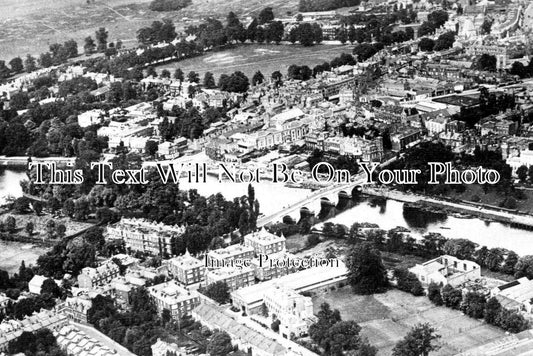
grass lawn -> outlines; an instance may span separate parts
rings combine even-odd
[[[300,250],[306,246],[307,241],[307,237],[308,235],[295,234],[288,237],[286,237],[286,249],[289,251],[296,251]]]
[[[21,262],[24,261],[26,266],[35,265],[36,262],[39,256],[47,252],[49,248],[28,243],[23,243],[11,241],[0,241],[0,269],[4,270],[11,274],[17,273]]]
[[[214,52],[210,52],[203,56],[157,66],[156,69],[159,72],[167,68],[172,74],[176,68],[180,68],[186,74],[191,71],[195,71],[200,74],[202,80],[205,72],[209,71],[213,73],[217,82],[221,74],[230,74],[236,71],[243,71],[250,79],[256,71],[260,70],[265,77],[270,77],[271,73],[278,70],[285,75],[289,66],[293,64],[302,65],[307,65],[311,68],[326,61],[329,61],[342,53],[351,53],[353,46],[349,45],[321,45],[310,47],[305,47],[298,45],[286,45],[282,44],[278,45],[273,44],[269,45],[248,44],[232,49]]]
[[[441,348],[431,355],[443,356],[455,354],[504,336],[505,332],[475,319],[469,318],[458,311],[443,307],[436,307],[425,297],[415,297],[409,294],[393,289],[385,293],[368,296],[362,296],[354,295],[348,286],[313,298],[315,313],[323,301],[328,302],[332,308],[339,309],[343,320],[355,320],[362,326],[361,334],[367,338],[371,344],[379,349],[378,355],[390,355],[393,346],[408,333],[411,327],[418,323],[429,323],[438,330],[437,333],[441,335],[440,344]]]

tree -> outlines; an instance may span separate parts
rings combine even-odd
[[[275,17],[274,16],[272,7],[266,7],[259,13],[258,18],[259,24],[265,24],[270,22],[274,20]]]
[[[493,297],[489,299],[485,305],[484,314],[484,320],[489,324],[495,325],[496,322],[499,314],[501,310],[501,305],[498,300],[494,297]]]
[[[24,67],[25,71],[29,73],[36,70],[36,59],[32,56],[28,54],[24,62]]]
[[[486,18],[481,26],[481,33],[484,34],[490,34],[493,21],[491,19],[487,18]]]
[[[441,288],[438,284],[434,283],[430,283],[428,287],[428,299],[436,305],[439,306],[443,304],[443,301],[441,293]]]
[[[444,246],[444,250],[445,254],[451,255],[456,257],[460,259],[467,259],[471,257],[474,253],[476,247],[475,243],[469,240],[465,239],[451,239],[446,242]]]
[[[26,227],[25,225],[25,230],[28,235],[28,236],[32,236],[34,230],[34,226],[33,222],[29,221],[31,222],[27,222]]]
[[[49,278],[44,281],[43,282],[41,288],[41,294],[48,294],[55,298],[57,298],[61,296],[61,290],[54,280],[50,278]]]
[[[264,78],[263,74],[259,71],[257,71],[254,75],[252,79],[252,85],[255,86],[264,82]]]
[[[524,277],[526,277],[529,279],[533,279],[533,255],[527,255],[519,258],[514,268],[515,272],[514,277],[517,279]]]
[[[443,10],[438,10],[434,11],[428,15],[428,20],[433,26],[436,29],[440,28],[443,25],[448,21],[448,15],[447,11]]]
[[[507,256],[501,270],[504,273],[512,275],[515,273],[515,266],[518,261],[519,257],[518,256],[514,251],[510,251]]]
[[[108,33],[104,27],[100,27],[95,33],[95,35],[97,46],[97,51],[100,52],[104,52],[107,48]]]
[[[39,58],[39,65],[44,68],[52,67],[53,63],[52,55],[48,52],[44,53],[42,53]]]
[[[517,175],[520,180],[520,181],[525,182],[527,178],[528,174],[528,167],[524,165],[523,165],[519,167],[518,168],[516,172]]]
[[[207,286],[204,294],[210,298],[221,304],[224,304],[228,302],[230,297],[229,288],[225,281],[218,281]]]
[[[231,337],[224,331],[219,331],[214,334],[209,342],[207,346],[207,353],[212,356],[225,356],[233,351],[233,347],[231,341]]]
[[[461,305],[461,310],[467,315],[471,317],[479,319],[483,317],[486,301],[485,297],[481,293],[475,292],[468,292],[465,296],[462,304]]]
[[[177,68],[174,73],[174,78],[181,81],[184,81],[184,72],[179,68]]]
[[[488,54],[484,53],[478,59],[477,63],[477,67],[479,70],[488,71],[496,71],[497,60],[495,56],[493,55]]]
[[[278,44],[282,41],[284,33],[284,27],[282,22],[280,21],[275,21],[270,23],[267,29],[266,36],[268,41],[272,41]]]
[[[455,36],[454,32],[450,31],[440,35],[435,43],[434,51],[440,51],[451,48],[452,47],[455,40]]]
[[[277,319],[275,320],[271,323],[271,328],[274,332],[278,333],[279,332],[279,328],[281,323],[281,321]]]
[[[190,71],[187,76],[188,81],[192,83],[199,83],[200,79],[199,78],[198,72],[197,74],[195,71]]]
[[[347,257],[346,264],[348,268],[348,281],[355,293],[360,294],[371,294],[383,291],[388,287],[388,283],[386,270],[382,262],[380,252],[374,248],[372,244],[364,241],[363,243],[353,246]]]
[[[204,76],[203,82],[203,86],[206,88],[211,89],[216,87],[215,79],[214,78],[213,73],[209,72],[206,72]]]
[[[89,36],[85,38],[84,43],[84,50],[86,55],[90,55],[91,54],[95,51],[96,47],[96,45],[93,38]]]
[[[12,71],[16,73],[19,73],[23,71],[24,69],[24,67],[22,59],[20,57],[16,57],[12,59],[11,59],[9,63],[10,66]]]
[[[282,75],[280,71],[275,71],[271,74],[271,78],[274,82],[275,83],[280,84],[283,76]]]
[[[432,327],[429,323],[415,325],[407,335],[395,345],[393,352],[393,356],[427,356],[432,351],[438,350],[440,347],[434,343],[441,337],[441,336],[436,333],[436,329]]]
[[[510,74],[519,76],[521,78],[529,77],[531,75],[530,74],[527,67],[523,64],[520,62],[515,61],[512,65],[510,72]]]
[[[341,42],[341,44],[345,44],[347,42],[348,38],[346,30],[343,28],[341,28],[337,30],[336,34],[335,39]]]
[[[427,52],[431,52],[435,46],[435,40],[434,42],[431,38],[425,37],[420,39],[420,42],[418,42],[418,47],[419,47],[421,51]]]
[[[145,145],[145,150],[146,154],[150,156],[154,156],[157,153],[158,149],[158,144],[156,141],[152,140],[148,140]]]
[[[225,75],[220,76],[219,85],[220,90],[231,92],[236,92],[243,93],[247,91],[249,87],[249,80],[244,73],[240,71],[236,71],[229,76]]]
[[[13,202],[12,206],[12,210],[13,210],[18,214],[24,214],[28,212],[29,211],[30,201],[28,198],[23,196],[23,197],[18,198]]]
[[[327,336],[328,332],[332,326],[341,320],[340,312],[336,309],[332,310],[329,304],[324,302],[320,305],[320,309],[317,314],[318,319],[315,323],[310,326],[308,331],[310,336],[312,340],[316,342],[317,344],[322,345]]]
[[[304,46],[312,46],[318,33],[315,26],[314,26],[309,23],[303,23],[298,26],[297,31],[297,37],[299,42]],[[320,28],[317,23],[313,25],[317,25]]]
[[[420,296],[424,294],[423,288],[420,282],[414,274],[410,272],[405,268],[395,268],[393,273],[396,280],[398,289],[405,291],[412,294],[416,296]]]
[[[10,216],[7,216],[4,222],[5,227],[6,231],[12,233],[16,231],[16,220],[13,216],[9,215]]]
[[[69,58],[73,58],[78,56],[78,45],[76,41],[71,39],[71,40],[66,41],[64,44],[64,48],[66,53]],[[117,48],[119,48],[118,46],[117,44]]]
[[[427,21],[426,21],[422,23],[418,29],[418,35],[419,37],[429,35],[434,33],[435,31],[435,29],[432,24]]]
[[[451,285],[448,284],[443,287],[441,291],[442,299],[443,301],[445,306],[448,307],[455,309],[459,309],[460,305],[462,301],[462,293],[460,289],[453,288]]]

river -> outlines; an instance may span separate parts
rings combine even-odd
[[[16,198],[22,196],[22,189],[20,185],[20,181],[27,178],[26,173],[22,171],[4,170],[0,170],[0,204],[5,203],[7,197],[12,197]]]
[[[349,227],[355,222],[368,222],[377,224],[383,229],[389,229],[399,226],[405,227],[411,230],[414,237],[419,237],[428,232],[437,232],[448,238],[466,238],[490,248],[495,247],[501,247],[513,250],[520,255],[533,254],[533,232],[519,229],[497,222],[486,222],[477,218],[457,218],[450,216],[418,215],[414,216],[404,213],[403,203],[393,200],[387,200],[385,204],[378,206],[372,206],[368,201],[364,201],[328,221],[343,224]],[[260,204],[260,211],[267,216],[286,206],[303,199],[310,194],[310,190],[289,188],[266,181],[254,186],[256,196]],[[220,192],[227,200],[247,194],[248,184],[230,183],[220,183],[213,177],[208,177],[208,183],[191,184],[179,183],[183,189],[197,189],[199,193],[206,196]],[[25,178],[25,174],[8,170],[6,170],[0,174],[0,197],[7,195],[20,196],[21,192],[19,181]]]
[[[518,255],[533,255],[533,232],[515,228],[498,222],[487,222],[477,218],[458,218],[451,216],[420,213],[416,215],[406,213],[403,207],[405,203],[393,200],[386,200],[384,205],[379,206],[370,204],[367,199],[354,207],[328,220],[333,223],[343,224],[349,227],[355,222],[365,222],[374,223],[386,230],[399,226],[407,228],[411,231],[413,237],[417,238],[429,232],[439,233],[448,238],[466,238],[482,246],[487,246],[488,248],[501,247],[515,251]]]

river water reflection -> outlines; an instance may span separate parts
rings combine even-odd
[[[433,214],[410,214],[404,210],[402,201],[386,200],[384,204],[376,205],[364,200],[352,208],[329,220],[334,223],[338,223],[350,226],[355,222],[368,222],[377,224],[383,229],[389,229],[399,226],[405,227],[411,230],[414,237],[419,237],[428,232],[437,232],[448,238],[467,238],[481,245],[511,249],[521,255],[533,254],[533,232],[514,228],[498,222],[488,222],[475,218],[458,218],[451,216],[437,216]],[[268,215],[303,199],[310,194],[310,190],[289,188],[282,185],[266,181],[262,183],[254,185],[256,196],[260,204],[260,210],[263,214]],[[247,194],[248,184],[230,183],[226,182],[220,183],[213,177],[209,177],[207,183],[190,184],[180,183],[180,187],[184,189],[197,189],[199,193],[206,196],[220,192],[227,200]],[[23,193],[18,182],[26,177],[24,173],[8,170],[0,172],[0,198],[7,195],[18,197]]]

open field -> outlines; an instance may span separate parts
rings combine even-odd
[[[0,269],[5,270],[11,274],[17,273],[21,262],[24,261],[26,266],[35,265],[38,257],[48,251],[48,247],[38,246],[28,243],[24,243],[9,241],[0,241]]]
[[[104,26],[109,32],[109,41],[113,42],[120,38],[126,47],[136,46],[136,33],[139,28],[147,26],[157,19],[172,18],[178,31],[208,16],[212,16],[223,19],[230,10],[244,17],[256,14],[266,6],[272,6],[278,15],[282,16],[297,9],[298,0],[285,1],[279,0],[230,0],[226,1],[204,0],[194,0],[190,6],[179,11],[169,12],[153,12],[148,9],[149,0],[89,0],[55,0],[3,0],[0,15],[0,59],[9,60],[17,55],[24,56],[28,54],[38,55],[48,50],[50,44],[58,42],[62,43],[69,39],[77,40],[80,54],[83,50],[83,39],[88,36],[93,36],[96,29]]]
[[[313,301],[316,312],[322,302],[326,301],[334,308],[339,309],[343,320],[355,320],[362,326],[362,336],[367,337],[370,343],[379,349],[378,356],[390,355],[395,344],[405,336],[412,326],[418,323],[429,323],[436,328],[441,336],[440,342],[441,348],[431,355],[452,355],[506,335],[502,330],[466,316],[460,312],[443,307],[436,307],[425,297],[414,297],[409,294],[396,290],[391,290],[386,293],[369,296],[359,296],[352,294],[349,286],[314,298]]]
[[[347,45],[322,45],[311,47],[304,47],[297,45],[265,45],[251,44],[227,50],[215,52],[211,52],[203,56],[172,63],[166,64],[156,67],[158,71],[168,69],[172,73],[177,68],[181,68],[185,74],[193,70],[200,74],[200,78],[203,79],[203,75],[208,71],[213,73],[217,82],[220,74],[230,74],[238,70],[244,72],[250,79],[257,70],[261,71],[265,77],[269,77],[273,71],[279,70],[285,75],[289,66],[293,64],[302,65],[307,65],[312,68],[316,65],[332,59],[342,53],[351,53],[353,46]]]

